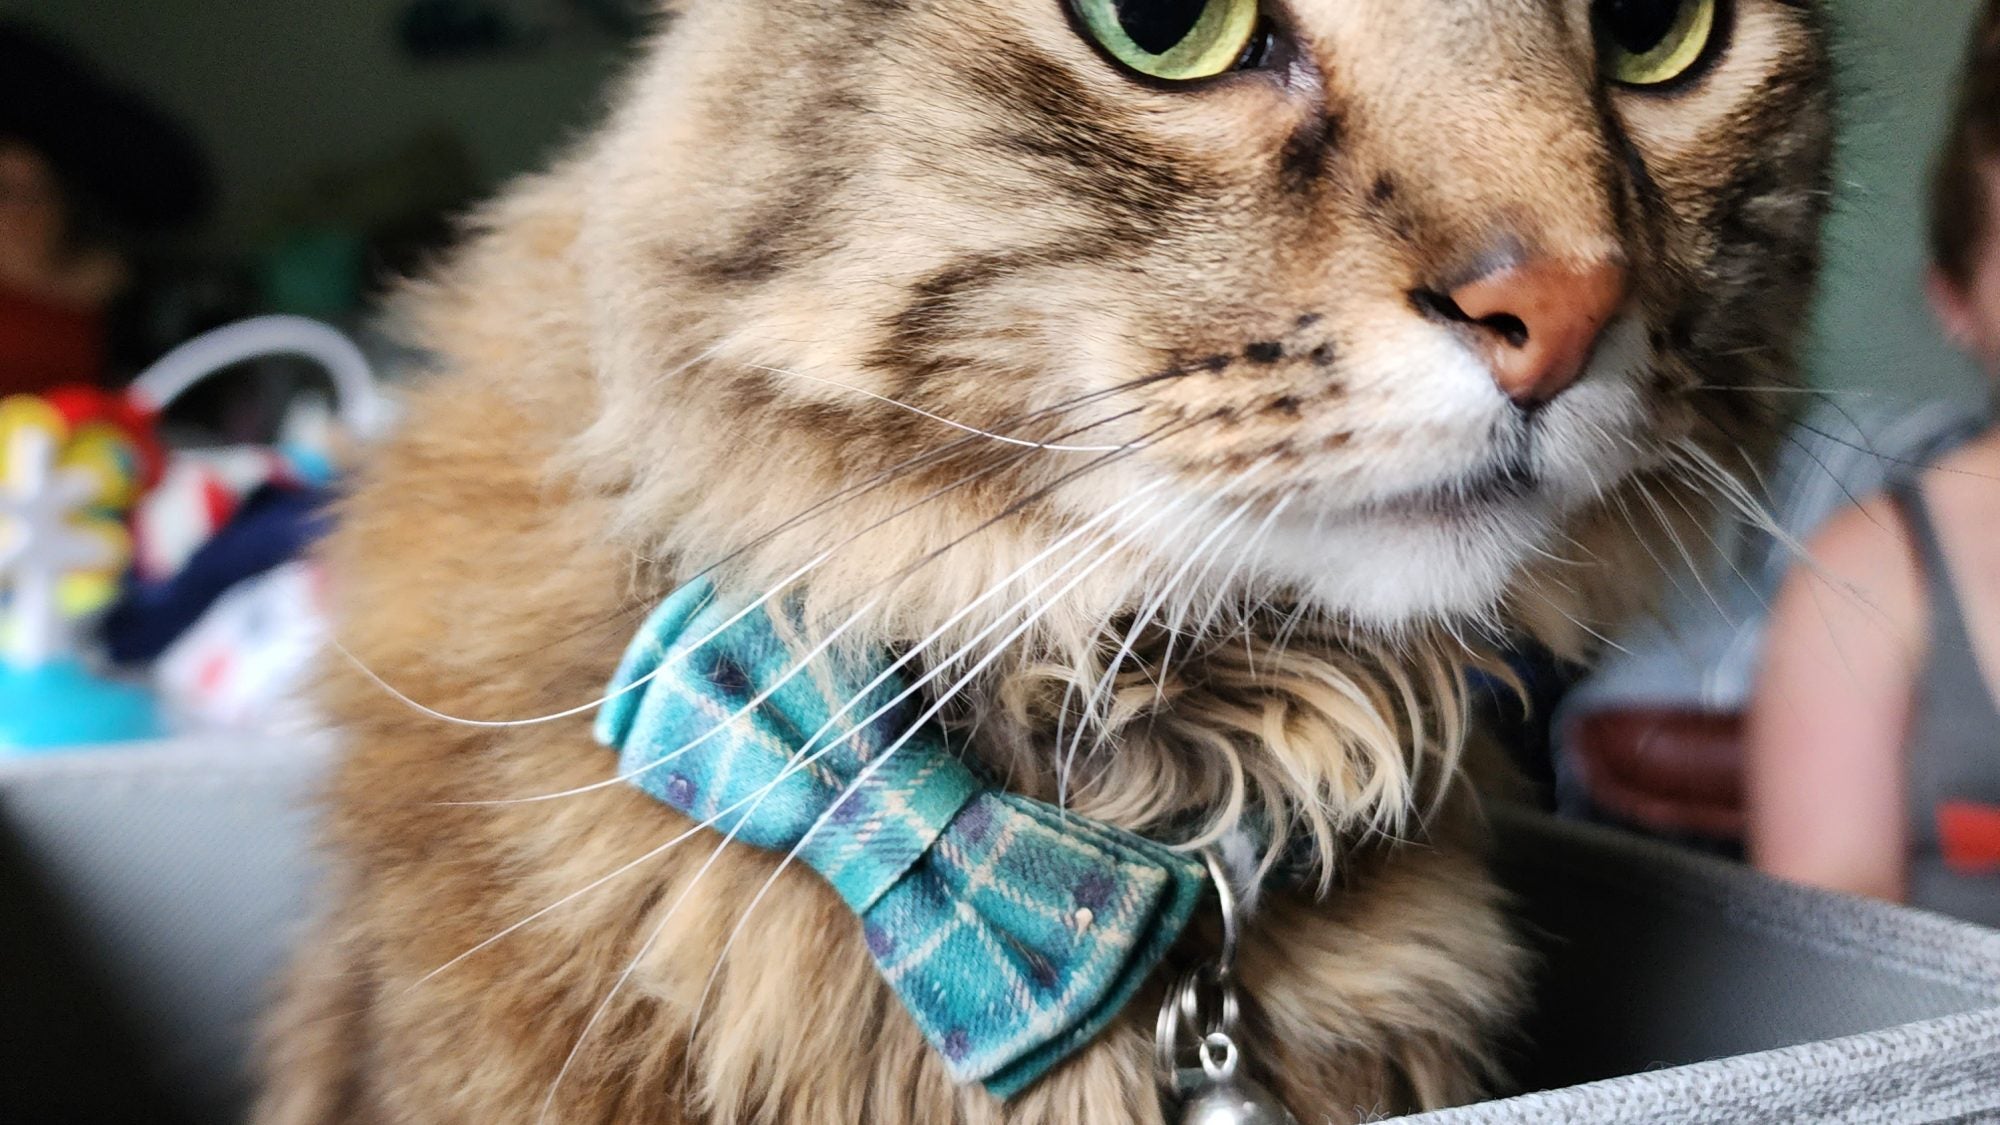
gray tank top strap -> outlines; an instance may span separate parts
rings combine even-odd
[[[1931,652],[1972,653],[1962,604],[1918,475],[1907,472],[1891,478],[1887,484],[1887,492],[1905,522],[1922,572],[1929,618]]]

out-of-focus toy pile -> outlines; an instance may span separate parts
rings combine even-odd
[[[176,350],[119,393],[77,388],[0,399],[0,753],[30,753],[139,740],[202,729],[285,729],[309,718],[299,690],[325,639],[323,582],[307,551],[327,528],[336,443],[374,436],[382,410],[367,360],[347,338],[323,324],[291,317],[266,317],[221,329]],[[158,419],[174,398],[211,374],[274,353],[306,356],[327,370],[336,392],[337,409],[312,396],[295,401],[269,445],[178,449],[161,439]]]

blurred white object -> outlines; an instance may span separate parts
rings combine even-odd
[[[128,391],[134,400],[158,412],[196,383],[239,362],[268,355],[288,354],[313,359],[325,369],[336,390],[340,421],[356,437],[365,440],[381,435],[389,415],[367,356],[344,334],[321,322],[297,316],[264,316],[232,324],[205,334],[173,350],[135,379]]]
[[[6,664],[18,669],[37,668],[68,653],[67,622],[60,603],[60,586],[71,572],[113,570],[123,566],[125,546],[120,529],[108,521],[83,518],[87,508],[103,489],[96,476],[58,464],[64,434],[40,425],[16,425],[4,450],[7,464],[0,468],[0,588],[7,592],[4,637],[0,652]]]
[[[315,564],[297,560],[230,589],[157,663],[157,688],[176,717],[199,726],[235,730],[299,729],[311,720],[313,712],[301,692],[328,636],[327,611],[322,570]]]

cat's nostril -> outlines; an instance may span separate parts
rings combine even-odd
[[[1523,347],[1528,343],[1529,333],[1526,325],[1519,317],[1506,313],[1477,316],[1470,314],[1450,295],[1434,289],[1417,289],[1410,293],[1413,306],[1421,313],[1435,320],[1487,330],[1497,335],[1513,347]]]
[[[1472,321],[1449,295],[1434,289],[1421,288],[1410,291],[1411,304],[1417,311],[1430,318],[1452,323],[1468,324]]]
[[[1510,346],[1516,348],[1524,348],[1531,342],[1528,326],[1518,317],[1504,312],[1479,318],[1472,322],[1497,334]]]

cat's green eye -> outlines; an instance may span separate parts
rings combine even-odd
[[[1073,8],[1085,30],[1111,57],[1140,74],[1167,81],[1189,81],[1214,77],[1232,70],[1249,54],[1258,31],[1261,0],[1072,0]]]
[[[1596,0],[1592,11],[1607,74],[1614,82],[1633,87],[1659,86],[1683,77],[1705,58],[1720,25],[1719,0]]]

